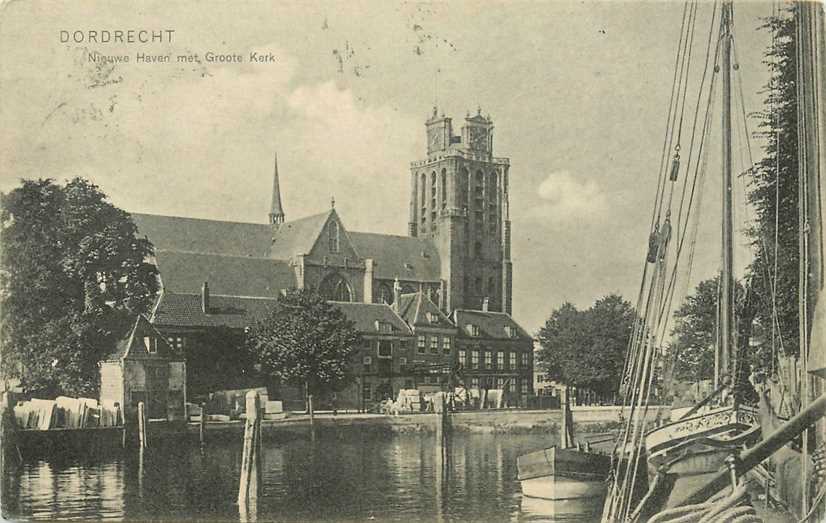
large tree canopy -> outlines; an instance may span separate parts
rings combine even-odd
[[[759,131],[765,137],[764,156],[749,173],[749,201],[756,212],[755,221],[749,231],[752,242],[754,257],[750,268],[755,295],[756,319],[768,336],[767,344],[772,345],[771,332],[775,333],[774,345],[790,355],[798,354],[798,276],[799,272],[798,239],[798,171],[795,26],[793,15],[795,7],[791,6],[778,16],[767,19],[763,29],[773,32],[773,43],[766,52],[764,63],[768,66],[771,76],[765,90],[764,110],[755,115],[759,120]],[[771,297],[776,277],[775,300]],[[777,311],[773,329],[773,310]]]
[[[157,290],[156,268],[145,260],[152,254],[152,246],[147,240],[136,238],[137,230],[128,213],[113,206],[97,186],[77,177],[62,187],[50,179],[24,180],[21,185],[2,197],[0,213],[2,285],[3,312],[0,333],[3,373],[9,377],[20,377],[25,390],[40,394],[94,395],[98,385],[97,362],[112,349],[115,339],[122,334],[129,323],[130,314],[147,312]]]
[[[348,361],[361,344],[361,338],[353,323],[346,318],[342,311],[316,293],[307,289],[289,291],[279,298],[269,313],[257,321],[249,328],[247,338],[248,347],[263,372],[294,386],[304,386],[311,395],[330,390],[339,390],[352,380]]]
[[[694,382],[712,378],[714,371],[714,349],[716,345],[719,285],[719,276],[699,282],[693,294],[686,297],[684,301],[674,313],[675,324],[672,331],[673,343],[671,350],[675,351],[674,377],[680,380]],[[743,315],[744,292],[743,287],[739,282],[735,282],[735,303],[738,304],[735,314],[738,326]]]
[[[566,303],[552,313],[538,334],[541,347],[537,358],[549,378],[574,386],[587,388],[599,393],[608,394],[616,392],[622,375],[625,356],[634,321],[635,314],[630,304],[619,295],[611,294],[598,300],[586,311],[578,311],[571,303]]]

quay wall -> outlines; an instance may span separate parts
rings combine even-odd
[[[561,410],[526,410],[504,409],[457,412],[449,414],[452,429],[459,432],[505,434],[557,434],[561,419]],[[315,416],[315,427],[334,428],[356,428],[363,430],[395,433],[435,431],[440,414],[411,414],[391,415],[369,414],[337,414],[322,413]],[[591,434],[602,433],[620,426],[619,407],[576,407],[572,409],[575,431],[579,434]],[[309,416],[294,414],[279,420],[263,420],[262,431],[268,435],[305,434],[310,425]],[[206,422],[206,434],[241,434],[244,429],[243,421]],[[199,433],[198,422],[188,424],[187,429],[190,433]],[[669,407],[656,407],[666,419]],[[650,419],[655,419],[658,411],[649,409]]]

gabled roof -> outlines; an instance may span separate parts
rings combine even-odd
[[[200,293],[202,285],[206,280],[211,294],[222,295],[268,297],[277,297],[282,289],[296,288],[295,272],[286,262],[267,258],[256,258],[180,252],[160,250],[156,252],[156,258],[164,289],[177,293]]]
[[[336,212],[332,209],[326,212],[310,216],[282,224],[272,238],[271,257],[278,259],[288,259],[294,255],[310,253],[324,226],[330,214]]]
[[[258,298],[211,295],[209,313],[203,313],[200,293],[182,293],[164,292],[161,296],[153,317],[154,324],[166,327],[214,327],[223,326],[240,329],[249,326],[258,318],[264,315],[275,302],[275,298]]]
[[[174,352],[167,342],[165,337],[142,315],[138,315],[132,326],[122,338],[116,342],[114,351],[107,356],[103,361],[116,361],[129,356],[140,357],[151,357],[174,358]],[[157,353],[150,354],[143,344],[143,338],[147,336],[153,338],[153,343],[157,343]]]
[[[338,302],[332,301],[331,303],[339,308],[349,320],[355,322],[355,328],[359,331],[366,334],[378,334],[376,327],[376,321],[392,325],[392,333],[398,335],[411,335],[412,333],[409,327],[395,311],[389,305],[383,304],[348,302]]]
[[[399,314],[410,326],[418,326],[440,328],[453,328],[454,326],[451,321],[425,293],[421,292],[416,293],[402,294],[400,299],[399,308]],[[436,320],[434,323],[427,318],[429,312]]]
[[[434,244],[430,241],[422,238],[370,233],[358,232],[349,232],[349,236],[355,248],[362,258],[372,258],[375,262],[375,277],[381,279],[393,279],[397,277],[401,280],[430,281],[440,281],[441,264],[438,252]]]
[[[467,336],[467,326],[472,324],[479,327],[479,337],[497,339],[509,339],[532,340],[531,335],[526,331],[507,313],[499,312],[458,309],[453,312],[452,317],[461,334]],[[508,337],[505,327],[510,326],[516,329],[517,338]]]
[[[145,214],[131,214],[132,218],[138,229],[138,235],[148,237],[157,251],[162,250],[195,253],[218,254],[234,256],[269,257],[272,232],[271,225],[263,224],[235,222]]]

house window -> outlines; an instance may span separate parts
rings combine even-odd
[[[376,320],[375,323],[375,327],[377,332],[388,334],[392,332],[392,327],[390,323],[384,322],[383,322]]]
[[[478,325],[472,324],[468,324],[466,329],[467,329],[468,334],[473,337],[478,337],[479,335],[479,329]]]
[[[472,350],[472,368],[477,369],[475,368],[479,368],[479,352],[478,350],[474,350],[473,352]]]
[[[147,336],[143,338],[145,349],[150,353],[157,353],[157,340],[152,337]]]
[[[439,346],[439,337],[434,335],[435,336],[431,336],[430,341],[430,353],[433,354],[438,354]]]
[[[476,389],[478,389],[480,385],[480,382],[479,377],[472,377],[471,380],[471,388]]]
[[[406,371],[407,362],[407,358],[403,357],[399,358],[399,365],[401,373]]]
[[[529,392],[529,383],[527,379],[522,379],[521,382],[521,393],[524,394],[528,394]]]
[[[169,345],[178,351],[182,350],[184,346],[184,338],[179,336],[173,336],[171,337],[167,337],[167,341]]]
[[[377,349],[378,357],[383,358],[392,358],[392,342],[389,340],[381,340],[377,342]]]
[[[363,362],[364,372],[371,372],[372,361],[372,357],[370,356],[366,356],[363,358]]]
[[[502,369],[504,368],[504,352],[498,352],[497,355],[497,368]]]
[[[419,335],[417,341],[417,352],[420,354],[424,354],[426,351],[426,337],[423,335]]]
[[[529,366],[529,354],[527,353],[522,353],[521,356],[521,364],[523,368],[528,368]]]
[[[517,353],[515,352],[510,352],[509,355],[509,365],[511,369],[515,369],[517,365]]]
[[[443,353],[445,354],[449,354],[451,350],[451,341],[449,336],[446,336],[442,338],[442,345]]]
[[[329,227],[329,251],[335,253],[339,252],[340,244],[340,237],[339,224],[335,221],[331,221]]]
[[[501,390],[504,389],[504,378],[502,377],[498,377],[496,383],[496,388]]]
[[[371,384],[367,383],[366,382],[363,386],[363,397],[365,400],[369,400],[372,398],[371,391]]]
[[[426,315],[427,321],[432,324],[436,324],[439,322],[439,318],[437,314],[431,312],[427,312]],[[433,289],[429,289],[428,294],[430,295],[432,290]]]
[[[485,368],[488,369],[492,368],[492,352],[490,351],[485,351],[484,355],[485,361]]]
[[[461,348],[458,352],[458,363],[464,366],[466,362],[466,351],[462,349]]]

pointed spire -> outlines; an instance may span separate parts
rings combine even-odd
[[[333,196],[331,196],[331,209],[335,209],[335,197]]]
[[[270,224],[277,225],[284,223],[285,219],[285,215],[282,207],[280,191],[277,159],[277,155],[276,153],[274,161],[273,190],[272,197],[271,210],[269,214],[269,218]]]

